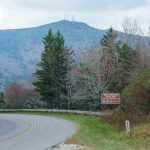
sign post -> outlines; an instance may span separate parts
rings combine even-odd
[[[120,93],[102,93],[101,96],[101,104],[120,104],[121,100]]]

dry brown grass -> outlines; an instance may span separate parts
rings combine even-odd
[[[149,138],[150,140],[150,123],[142,123],[138,125],[135,125],[132,130],[132,137],[138,139],[144,138],[142,139]]]
[[[131,139],[132,137],[135,141],[136,139],[136,149],[139,150],[150,150],[150,122],[145,122],[147,123],[142,123],[134,126],[132,130]]]
[[[111,114],[103,116],[103,121],[111,125],[117,129],[125,135],[126,135],[125,130],[125,120],[129,120],[131,124],[131,134],[130,138],[134,140],[135,142],[135,147],[132,149],[137,150],[150,150],[150,114],[148,115],[138,117],[135,115],[131,113],[122,112],[117,110]]]
[[[138,116],[134,114],[131,112],[126,112],[118,110],[113,111],[111,114],[109,114],[103,115],[102,118],[103,121],[111,125],[119,130],[125,130],[125,120],[129,120],[132,128],[136,127],[137,125],[141,126],[140,125],[142,126],[145,123],[146,124],[150,122],[150,114],[142,116]]]

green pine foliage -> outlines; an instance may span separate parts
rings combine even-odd
[[[63,108],[65,103],[68,92],[68,87],[69,79],[68,74],[70,69],[70,65],[72,61],[72,53],[73,53],[70,49],[65,46],[65,41],[62,35],[59,31],[54,35],[50,29],[47,35],[44,39],[43,41],[44,45],[44,50],[41,57],[41,62],[38,64],[39,68],[36,72],[35,74],[37,78],[37,81],[33,82],[42,100],[47,102],[47,107],[50,108]]]
[[[132,77],[132,72],[134,68],[133,65],[135,60],[134,58],[136,54],[136,51],[126,43],[121,43],[121,41],[117,41],[117,35],[115,31],[111,28],[110,28],[103,37],[100,43],[103,46],[102,51],[101,68],[101,78],[102,82],[105,82],[103,89],[110,92],[122,92],[122,91],[126,86],[130,84]],[[105,64],[105,67],[102,66]]]
[[[100,62],[100,72],[102,87],[103,91],[112,91],[112,87],[114,91],[114,87],[113,83],[116,76],[116,70],[118,63],[118,59],[117,61],[118,56],[117,52],[118,44],[116,41],[117,35],[112,28],[110,28],[103,37],[100,42],[100,43],[102,46],[102,54]]]
[[[134,59],[136,54],[136,50],[135,50],[129,46],[127,46],[129,45],[125,43],[123,44],[118,49],[118,82],[119,80],[118,85],[118,90],[121,92],[125,87],[131,83],[132,77],[132,72],[134,69],[134,64],[135,59]]]
[[[115,33],[112,27],[111,27],[102,38],[100,42],[101,45],[105,47],[111,48],[115,43],[115,40],[117,36],[116,31]]]

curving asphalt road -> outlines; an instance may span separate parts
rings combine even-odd
[[[53,117],[48,117],[32,115],[28,115],[8,114],[0,114],[0,150],[50,150],[52,146],[64,141],[69,137],[72,136],[75,131],[75,126],[71,122]]]

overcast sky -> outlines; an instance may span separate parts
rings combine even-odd
[[[76,19],[74,20],[84,22],[94,27],[98,28],[103,29],[107,28],[111,26],[116,29],[121,30],[121,26],[123,21],[125,17],[131,17],[137,19],[140,24],[144,28],[150,24],[150,0],[0,0],[0,29],[15,28],[20,28],[36,26],[49,23],[60,20],[64,19],[72,20],[72,15]]]

